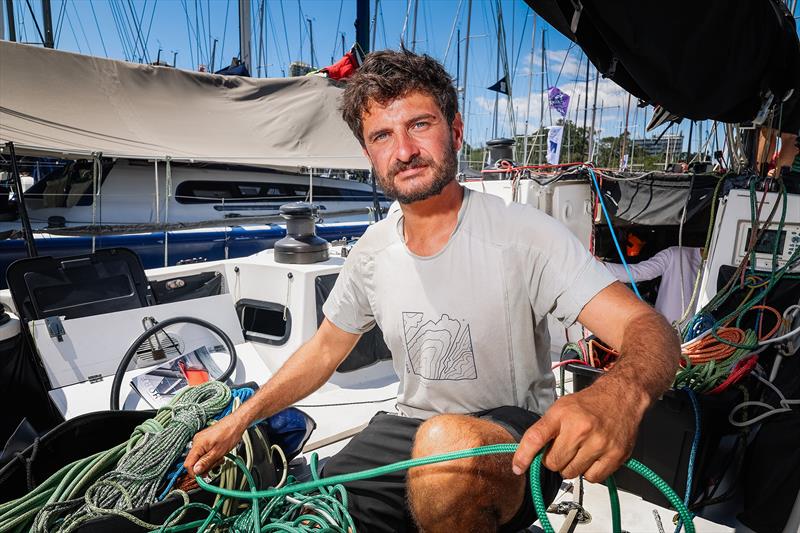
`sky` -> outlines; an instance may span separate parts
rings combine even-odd
[[[494,137],[524,133],[527,119],[529,130],[553,124],[560,116],[545,105],[543,115],[540,111],[542,76],[544,70],[545,87],[557,86],[572,97],[568,116],[581,122],[585,100],[584,83],[586,60],[580,49],[538,17],[522,0],[498,0],[504,21],[505,47],[512,84],[513,121],[505,95],[499,95],[496,131],[494,117],[495,93],[487,89],[503,75],[498,75],[497,0],[473,0],[466,88],[463,80],[468,0],[378,0],[377,14],[374,0],[370,0],[373,49],[398,48],[400,43],[441,60],[467,96],[466,109],[467,141],[475,147]],[[182,69],[198,69],[201,64],[210,68],[214,54],[214,68],[219,70],[238,54],[238,0],[51,0],[56,48],[96,56],[138,62],[152,62],[159,58]],[[342,56],[342,33],[347,50],[355,40],[355,0],[251,0],[253,76],[285,77],[290,61],[303,61],[321,68]],[[628,94],[610,80],[599,79],[596,123],[603,137],[622,133]],[[31,9],[42,29],[41,0],[14,0],[18,41],[41,44]],[[642,138],[648,116],[631,99],[629,129],[635,138]],[[7,16],[3,15],[4,38],[8,38]],[[595,71],[591,68],[590,95],[593,91]],[[682,130],[687,138],[688,123],[672,130]],[[546,52],[542,62],[543,33]],[[531,40],[534,23],[537,35]]]

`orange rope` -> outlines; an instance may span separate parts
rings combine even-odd
[[[759,340],[762,341],[770,338],[776,334],[780,328],[783,322],[783,317],[780,311],[773,307],[766,305],[755,305],[744,312],[746,313],[758,309],[760,309],[771,312],[775,317],[776,319],[775,325],[773,327],[766,335],[762,336],[759,333]],[[760,321],[759,325],[759,329],[762,322]]]
[[[705,363],[711,361],[717,361],[726,359],[735,353],[737,347],[728,345],[718,341],[717,339],[710,335],[699,339],[684,347],[682,352],[689,360],[693,365]],[[745,339],[745,332],[739,328],[729,327],[724,327],[717,330],[717,335],[721,338],[732,343],[741,344]]]

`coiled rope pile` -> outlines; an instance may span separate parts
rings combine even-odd
[[[106,515],[120,515],[147,529],[156,529],[159,525],[142,522],[127,511],[156,500],[156,492],[164,477],[197,431],[205,427],[209,420],[228,406],[231,399],[231,390],[220,382],[210,382],[200,386],[185,389],[177,394],[171,403],[157,412],[156,416],[137,427],[127,442],[68,465],[58,471],[25,497],[0,505],[0,531],[21,531],[68,533],[91,519]],[[188,497],[184,491],[177,491],[188,502]]]
[[[218,495],[213,507],[197,502],[190,502],[187,493],[179,489],[170,491],[180,493],[185,503],[168,517],[163,525],[144,522],[130,513],[133,509],[158,500],[157,491],[166,479],[174,482],[176,465],[193,435],[219,414],[226,414],[242,400],[234,397],[227,386],[218,382],[210,382],[200,386],[183,389],[168,406],[159,410],[155,417],[137,427],[128,441],[113,448],[77,461],[61,469],[25,497],[0,505],[0,531],[69,533],[95,518],[112,515],[124,518],[145,529],[166,533],[219,530],[241,533],[276,531],[296,532],[355,532],[355,525],[347,510],[347,494],[342,484],[414,467],[469,457],[514,453],[518,444],[500,444],[404,461],[361,472],[321,479],[317,475],[317,454],[311,457],[312,480],[301,484],[290,479],[289,484],[264,491],[258,491],[248,463],[237,456],[228,456],[229,462],[243,474],[249,490],[235,490],[210,484],[200,478],[194,478],[200,487]],[[693,532],[691,516],[683,503],[661,478],[632,459],[626,466],[644,476],[660,490],[678,511],[689,532]],[[530,478],[533,501],[546,532],[554,531],[548,520],[539,480],[542,457],[541,451],[531,467]],[[611,498],[614,532],[621,531],[619,502],[613,477],[607,481]],[[178,524],[191,508],[208,512],[204,520],[184,524]],[[249,502],[249,507],[239,514],[230,514],[240,506],[232,501]]]

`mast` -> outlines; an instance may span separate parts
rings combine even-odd
[[[309,17],[306,18],[308,25],[309,30],[310,46],[310,63],[313,69],[317,64],[314,45],[313,32],[313,26],[312,19]]]
[[[466,36],[465,45],[463,77],[463,85],[461,110],[464,126],[464,136],[465,140],[468,131],[467,126],[466,99],[467,89],[467,81],[468,65],[470,36],[471,22],[472,6],[472,0],[468,0]],[[461,151],[463,155],[463,143],[462,145]]]
[[[590,60],[587,54],[587,61],[585,83],[584,109],[583,124],[584,135],[586,135],[586,147],[587,151],[585,160],[588,161],[589,159],[589,137],[587,129],[588,102],[589,98],[588,94],[589,90],[589,86]]]
[[[455,79],[457,92],[460,88],[460,67],[461,69],[460,60],[460,54],[461,50],[460,48],[461,44],[460,31],[460,27],[457,31],[457,49],[456,54],[457,52],[456,67],[456,77]]]
[[[54,48],[53,26],[52,21],[52,12],[50,0],[42,0],[43,21],[44,29],[44,46],[47,48]]]
[[[495,78],[498,79],[500,71],[501,37],[501,32],[500,27],[501,21],[499,9],[498,8],[497,22],[497,26],[496,30],[497,34],[496,67],[496,73]],[[498,107],[499,103],[499,92],[495,91],[494,99],[493,120],[492,137],[496,139],[497,135]],[[497,0],[497,6],[500,7],[500,0]]]
[[[628,93],[627,103],[626,107],[625,116],[625,125],[622,136],[622,141],[620,153],[620,157],[619,168],[622,169],[624,161],[624,157],[626,149],[628,130],[629,120],[629,116],[631,99],[631,95],[632,94]]]
[[[14,9],[14,5],[13,0],[6,0],[7,16],[9,31],[9,40],[13,42],[17,41]]]
[[[532,89],[534,56],[535,44],[535,39],[537,19],[535,12],[533,16],[534,18],[533,22],[529,68],[529,78],[526,113],[524,135],[524,139],[523,156],[522,160],[525,165],[528,161],[528,146],[529,138],[528,140],[530,113],[531,95]]]
[[[247,69],[248,73],[252,73],[251,44],[251,23],[250,4],[249,0],[239,0],[238,4],[239,10],[239,33],[240,59]]]
[[[412,32],[411,51],[415,51],[416,44],[417,26],[418,12],[419,0],[415,0],[414,7],[414,14],[412,26]]]
[[[356,9],[356,18],[355,22],[356,36],[356,42],[365,54],[370,52],[369,32],[370,12],[369,0],[357,0]]]
[[[542,68],[541,75],[540,104],[540,122],[538,134],[543,134],[544,130],[544,96],[545,86],[546,60],[545,37],[545,31],[547,30],[543,28],[541,42],[542,42],[541,55]],[[539,153],[538,163],[542,164],[544,160],[544,150],[545,146],[544,137],[539,144],[540,148]]]
[[[374,16],[372,17],[371,32],[371,45],[370,50],[375,50],[375,43],[377,32],[377,28],[378,16],[380,5],[380,0],[375,0],[374,11]]]
[[[594,150],[594,136],[595,122],[597,107],[597,101],[599,78],[599,71],[596,70],[595,80],[593,101],[592,110],[591,129],[589,131],[589,158],[590,162],[593,158]]]

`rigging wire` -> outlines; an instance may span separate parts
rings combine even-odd
[[[515,55],[514,65],[511,76],[512,80],[515,79],[517,70],[518,69],[519,61],[521,55],[521,51],[525,35],[525,31],[527,27],[528,17],[526,17],[523,22],[523,26],[521,30],[519,43],[517,47],[517,51]],[[513,55],[513,48],[512,53]]]
[[[552,86],[557,86],[566,63],[572,49],[575,43],[571,43],[565,54],[565,56],[562,62],[559,72],[555,81]]]
[[[108,58],[108,55],[105,43],[103,37],[102,32],[100,28],[95,9],[93,4],[93,0],[89,0],[91,10],[96,26],[103,50],[105,57]]]
[[[194,0],[194,29],[195,41],[194,46],[196,47],[197,57],[197,64],[192,65],[192,69],[195,70],[198,66],[198,65],[204,61],[202,51],[202,46],[200,42],[199,29],[199,16],[197,8],[197,0]]]
[[[265,12],[265,4],[266,0],[261,0],[261,4],[259,10],[260,15],[259,18],[259,54],[258,77],[261,77],[261,68],[264,67],[264,75],[267,76],[267,73],[266,46],[265,40],[266,30],[264,22]]]
[[[17,18],[20,20],[18,22],[20,30],[19,32],[23,38],[23,42],[28,42],[27,31],[25,23],[25,18],[26,17],[22,16]],[[22,13],[22,0],[18,0],[18,3],[16,9],[17,13]]]
[[[400,43],[401,47],[404,46],[407,39],[408,20],[410,15],[411,5],[411,0],[406,0],[406,11],[401,31],[400,38]]]
[[[61,6],[55,27],[54,33],[55,43],[56,47],[58,47],[60,42],[61,34],[61,25],[63,24],[64,14],[65,9],[67,1],[66,0],[62,0]]]
[[[133,18],[134,29],[136,30],[136,35],[139,42],[142,53],[142,57],[146,63],[150,62],[144,42],[143,36],[140,25],[137,19],[135,11],[131,0],[128,0],[128,4],[132,18]]]
[[[383,4],[380,4],[379,8],[380,14],[381,26],[383,37],[383,44],[384,48],[388,48],[387,34],[385,26],[385,22],[383,10]]]
[[[152,26],[154,18],[154,15],[158,0],[154,0],[153,7],[151,11],[150,20],[148,26],[147,34],[145,37],[145,46],[147,47],[148,44]]]
[[[190,66],[193,71],[195,62],[194,59],[193,48],[191,44],[192,36],[190,17],[188,11],[187,0],[180,0],[185,14],[185,20],[187,28],[187,37],[189,41],[189,45],[188,47],[190,54]]]
[[[69,12],[67,11],[65,17],[66,15],[67,22],[71,31],[76,46],[77,46],[79,53],[83,53],[80,45],[78,41],[76,33],[73,26]]]
[[[35,14],[30,3],[30,0],[25,0],[29,11],[32,17],[35,27],[40,38],[40,42],[44,45],[45,39],[40,28]]]
[[[230,2],[226,2],[225,18],[224,19],[223,32],[221,45],[220,58],[221,62],[220,65],[224,65],[224,49],[227,30],[228,20],[229,14]]]
[[[79,26],[79,28],[82,34],[88,48],[90,55],[94,55],[89,41],[86,34],[85,29],[82,23],[82,18],[78,12],[75,3],[72,3],[71,5],[76,16]]]
[[[278,43],[277,32],[274,23],[274,18],[270,13],[269,1],[266,4],[267,16],[267,20],[272,29],[272,35],[273,39],[274,47],[276,51],[276,55],[281,65],[288,65],[288,60],[284,61],[280,47]],[[285,67],[281,66],[281,70],[285,77],[286,74],[285,71]]]
[[[456,26],[460,18],[460,12],[463,4],[463,0],[459,0],[457,7],[456,13],[454,17],[444,55],[442,63],[446,64],[454,33],[455,33]],[[457,48],[461,44],[457,43]]]
[[[291,54],[288,37],[288,33],[284,7],[284,0],[280,0],[281,15],[285,41],[286,49],[288,58],[291,59]]]
[[[202,32],[198,29],[198,36],[199,40],[205,48],[205,62],[206,66],[210,66],[210,54],[209,39],[201,38],[201,34],[206,32],[206,24],[205,20],[206,18],[205,13],[203,8],[203,4],[202,0],[196,0],[195,5],[199,12],[199,16],[200,28],[202,28]],[[252,10],[252,3],[249,3],[251,7]],[[210,35],[207,36],[210,38]]]
[[[336,56],[336,47],[337,47],[340,30],[340,26],[343,7],[343,1],[345,0],[340,0],[340,3],[339,7],[337,20],[336,31],[334,35],[334,41],[331,55],[332,61]]]
[[[119,41],[126,61],[130,61],[130,56],[127,44],[122,30],[119,21],[115,7],[114,2],[109,2],[108,4],[112,17]]]
[[[140,55],[135,34],[129,20],[127,11],[125,7],[124,0],[118,0],[119,3],[117,7],[120,20],[122,25],[129,40],[128,44],[131,52],[131,58],[130,60],[135,62]]]
[[[305,40],[303,33],[304,27],[304,16],[301,4],[301,0],[297,0],[298,16],[298,36],[300,39],[300,50],[301,62],[303,59],[303,47]],[[311,57],[308,63],[312,63]]]

